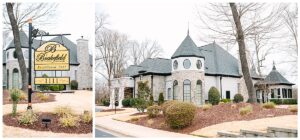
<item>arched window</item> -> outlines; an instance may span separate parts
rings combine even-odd
[[[196,87],[196,93],[195,98],[197,106],[198,105],[202,105],[202,81],[201,80],[197,80]]]
[[[186,79],[185,81],[184,79],[183,86],[183,101],[186,102],[191,102],[191,84],[190,80]]]
[[[179,89],[177,80],[176,79],[173,83],[173,100],[178,100],[178,94],[179,90],[178,92]]]
[[[16,68],[14,68],[13,70],[12,81],[13,79],[12,83],[12,87],[15,88],[19,88],[19,70]]]

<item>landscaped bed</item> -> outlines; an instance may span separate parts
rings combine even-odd
[[[140,119],[130,120],[126,122],[153,128],[155,129],[159,129],[187,134],[199,129],[216,124],[233,121],[250,120],[252,120],[262,118],[273,117],[287,115],[293,115],[298,114],[292,112],[288,109],[276,108],[272,109],[268,109],[262,108],[261,104],[252,104],[251,103],[253,109],[252,113],[244,115],[240,115],[240,111],[239,113],[240,108],[245,107],[250,104],[246,103],[241,103],[235,104],[231,103],[227,103],[225,104],[221,104],[213,106],[209,109],[205,111],[204,112],[202,108],[197,108],[197,113],[193,122],[190,126],[182,128],[183,129],[173,129],[168,126],[165,122],[165,117],[161,114],[158,116],[154,118],[144,117],[138,118]]]
[[[92,121],[88,123],[86,123],[81,120],[75,125],[77,126],[69,127],[65,127],[61,125],[60,120],[61,117],[57,114],[46,112],[39,112],[38,114],[37,112],[38,120],[32,124],[28,125],[20,124],[20,123],[17,118],[21,116],[21,114],[17,114],[14,118],[11,114],[7,114],[3,116],[3,120],[4,124],[10,126],[19,127],[27,129],[31,129],[39,131],[51,131],[57,133],[68,133],[81,134],[92,133]],[[42,124],[42,120],[43,118],[47,118],[51,119],[51,123],[49,124],[47,128],[46,128],[44,124]],[[76,117],[81,118],[82,116],[77,115]]]
[[[33,103],[37,103],[54,102],[55,100],[55,95],[47,93],[34,93],[32,94],[32,98],[31,102]],[[10,94],[8,90],[4,90],[3,93],[3,104],[12,104],[11,97],[10,99]],[[18,103],[19,104],[27,104],[28,102],[27,93],[22,93],[22,99],[21,97]]]

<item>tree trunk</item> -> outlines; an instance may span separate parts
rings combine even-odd
[[[22,90],[26,92],[27,92],[28,84],[28,78],[26,65],[23,54],[21,47],[20,37],[19,30],[16,19],[15,18],[13,11],[13,3],[6,3],[7,12],[8,14],[12,29],[13,33],[14,40],[15,50],[17,54],[18,61],[20,70],[21,71],[22,83]]]
[[[256,103],[256,96],[254,90],[252,79],[250,75],[250,73],[246,56],[245,46],[244,37],[244,33],[242,29],[241,21],[240,20],[240,16],[237,10],[236,5],[235,3],[230,3],[230,5],[232,13],[236,27],[237,35],[236,34],[236,39],[238,43],[239,49],[239,54],[241,62],[242,71],[244,79],[248,92],[249,98],[248,102],[252,103]]]

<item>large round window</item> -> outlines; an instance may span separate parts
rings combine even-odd
[[[202,65],[202,64],[201,60],[197,60],[197,61],[196,65],[198,69],[201,69]]]
[[[175,71],[178,67],[178,63],[176,59],[173,63],[173,67]]]
[[[189,69],[191,65],[191,63],[189,59],[185,59],[183,63],[183,65],[185,69]]]

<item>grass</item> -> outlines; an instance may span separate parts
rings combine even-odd
[[[67,115],[72,114],[70,115],[74,114],[74,113],[73,109],[69,106],[57,106],[56,108],[55,106],[54,113],[55,114],[56,114],[60,116]]]
[[[212,108],[212,104],[204,104],[202,107],[203,111],[205,111],[211,108]]]
[[[262,107],[266,109],[271,109],[275,108],[276,104],[275,106],[275,103],[271,102],[267,102],[263,104]]]
[[[246,107],[243,107],[239,109],[240,116],[241,114],[242,116],[245,115],[249,114],[253,112],[253,109],[251,105],[247,105]]]

